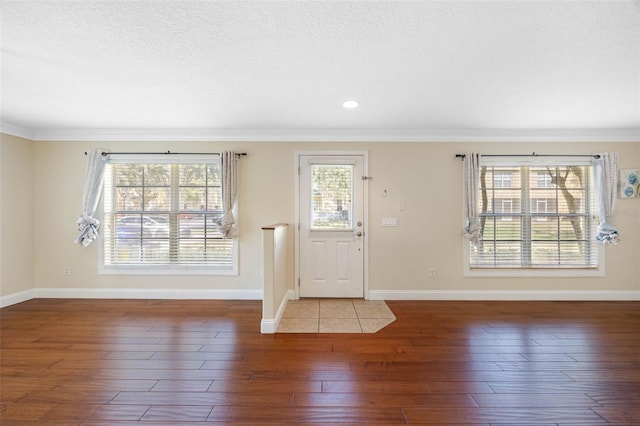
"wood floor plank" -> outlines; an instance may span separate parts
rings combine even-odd
[[[152,358],[157,352],[151,351],[113,351],[105,354],[102,358],[106,360],[114,359],[115,360],[148,360]]]
[[[404,393],[408,395],[415,393],[431,393],[444,395],[453,393],[458,394],[496,393],[486,382],[449,382],[421,381],[417,382],[397,381],[357,381],[322,381],[322,392],[331,393],[331,392],[344,393],[348,392],[361,393],[379,393],[383,394],[392,389],[396,391],[400,390]]]
[[[0,418],[3,424],[5,421],[32,421],[40,419],[57,406],[56,404],[48,403],[30,403],[22,404],[18,402],[15,403],[11,402],[5,402],[3,399],[0,411]]]
[[[213,409],[213,406],[199,406],[185,405],[181,406],[175,405],[163,405],[161,406],[152,406],[144,415],[141,420],[143,422],[165,422],[174,424],[176,422],[205,422]]]
[[[213,406],[232,405],[248,406],[252,405],[263,406],[291,406],[293,393],[291,392],[276,393],[252,392],[239,392],[235,393],[225,392],[191,392],[166,391],[162,392],[121,392],[111,400],[110,405],[147,405],[151,406],[170,405],[182,406],[183,405],[209,405]]]
[[[225,352],[191,352],[181,351],[168,352],[155,352],[147,359],[154,360],[187,360],[196,361],[234,361],[245,360],[247,357],[245,353]]]
[[[139,421],[144,415],[149,410],[150,406],[136,405],[115,405],[103,404],[99,405],[85,404],[70,404],[62,404],[58,405],[41,418],[46,421],[79,420],[88,420],[86,419],[105,421]]]
[[[257,361],[205,361],[200,369],[205,370],[224,370],[232,368],[245,368],[266,369],[271,368],[274,364],[272,359],[264,359]],[[312,363],[314,371],[348,371],[351,369],[349,362],[337,361],[327,361],[317,360]],[[289,358],[281,360],[278,364],[278,368],[287,371],[305,371],[309,369],[309,363],[304,359]]]
[[[301,407],[367,407],[386,406],[409,407],[477,407],[478,405],[470,395],[464,394],[403,393],[388,392],[380,393],[352,392],[344,393],[331,392],[333,393],[294,393],[293,405]]]
[[[489,382],[485,383],[497,394],[516,394],[523,393],[527,394],[550,393],[589,394],[593,394],[603,393],[605,394],[618,392],[626,394],[632,394],[640,391],[639,388],[640,384],[636,382],[624,383],[602,380],[603,381],[583,382],[579,382],[571,381],[562,383],[554,382],[527,381],[517,382]]]
[[[493,371],[500,372],[506,370],[494,362],[461,362],[433,361],[391,362],[376,362],[366,361],[364,362],[351,362],[351,370],[358,371],[390,371],[394,372],[435,371],[455,371],[459,372],[466,371]]]
[[[18,420],[2,419],[2,426],[82,426],[82,421],[77,420],[65,421],[55,420],[51,421],[37,420]]]
[[[84,420],[78,426],[140,426],[144,425],[173,426],[223,426],[231,423],[223,421],[204,421],[200,422],[186,421],[179,421],[175,420],[159,422],[160,421],[147,421],[143,420],[139,421],[116,421],[112,420],[108,421]],[[282,421],[260,422],[251,421],[253,422],[231,422],[235,426],[264,426],[285,425]],[[325,422],[322,426],[328,426]],[[50,425],[53,426],[59,426],[57,425]],[[174,408],[179,409],[179,407]]]
[[[610,423],[620,423],[627,422],[635,424],[640,424],[640,407],[636,406],[628,406],[618,406],[596,407],[592,410]]]
[[[342,352],[341,353],[333,351],[336,356],[340,355],[353,361],[366,362],[364,361],[375,362],[418,362],[422,361],[437,362],[512,362],[527,361],[527,359],[523,354],[517,353],[475,353],[471,354],[467,353],[435,353],[429,349],[425,349],[420,347],[413,346],[411,347],[401,347],[397,348],[397,352],[382,351],[375,353]],[[564,354],[560,354],[566,362],[576,362],[576,360]]]
[[[323,392],[323,382],[310,380],[297,381],[257,380],[214,380],[208,390],[210,392],[243,392],[266,393],[272,392],[279,393],[289,392],[293,393],[300,392]]]
[[[208,419],[209,421],[226,422],[230,423],[241,422],[250,423],[264,421],[268,419],[278,419],[277,424],[299,424],[303,423],[346,424],[350,423],[367,424],[406,424],[404,415],[400,409],[383,407],[373,408],[368,407],[364,408],[360,407],[351,408],[339,407],[278,407],[262,408],[258,410],[249,410],[244,407],[230,406],[214,407]]]
[[[591,382],[608,381],[640,383],[640,371],[634,368],[618,369],[606,369],[590,370],[586,368],[583,370],[575,370],[565,371],[565,374],[571,379],[575,381],[587,381]]]
[[[159,343],[157,344],[136,344],[118,343],[109,345],[110,351],[117,352],[168,352],[182,351],[191,352],[198,352],[204,345],[174,344]],[[104,344],[98,343],[80,343],[71,345],[68,349],[75,351],[97,351],[104,347]]]
[[[116,391],[149,391],[153,389],[159,381],[155,380],[144,380],[122,379],[98,379],[94,378],[90,380],[68,380],[57,386],[55,391],[107,391],[111,390]]]
[[[526,425],[538,423],[549,424],[556,424],[575,423],[586,425],[593,423],[602,423],[603,418],[588,408],[557,408],[549,407],[539,408],[535,407],[519,408],[468,408],[464,407],[452,408],[436,408],[411,407],[404,409],[409,423],[447,425],[445,424],[475,423]]]
[[[213,383],[213,380],[178,380],[175,379],[171,380],[159,380],[150,390],[154,392],[166,392],[170,391],[187,392],[204,392],[208,391]]]
[[[222,425],[416,424],[486,426],[528,425],[538,426],[639,425],[640,416],[640,302],[461,302],[387,301],[397,320],[376,334],[260,334],[261,301],[36,299],[0,309],[0,425],[112,426],[155,425],[187,426]]]
[[[197,370],[204,366],[205,361],[179,360],[154,360],[106,359],[100,364],[101,368],[114,369],[164,370]],[[96,360],[63,360],[56,363],[59,368],[71,368],[88,369],[96,366]],[[220,368],[225,368],[221,366]]]
[[[502,407],[507,408],[526,407],[524,408],[537,407],[590,407],[598,405],[593,399],[586,395],[561,393],[533,394],[518,393],[520,394],[496,394],[498,393],[486,394],[473,394],[472,397],[479,407],[497,408]]]
[[[626,390],[619,386],[608,391],[592,392],[586,393],[590,398],[597,402],[597,404],[604,407],[609,406],[626,406],[635,407],[640,401],[640,383]]]
[[[120,369],[108,368],[110,369],[93,370],[91,373],[93,378],[100,379],[125,379],[148,380],[154,380],[173,379],[177,377],[186,380],[228,380],[232,379],[239,380],[247,380],[251,378],[254,373],[251,369],[239,370],[199,370],[201,369],[181,370],[176,374],[177,370],[169,369]]]
[[[53,391],[35,391],[31,392],[19,401],[20,404],[68,404],[72,403],[91,404],[107,404],[119,393],[116,391],[108,391],[104,390],[98,391],[94,391],[64,390],[56,389]]]

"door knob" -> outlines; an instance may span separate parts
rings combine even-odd
[[[354,234],[354,235],[358,237],[360,237],[364,234],[363,233],[362,231],[359,231]]]

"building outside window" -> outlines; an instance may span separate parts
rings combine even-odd
[[[536,172],[536,179],[537,187],[540,188],[553,188],[554,186],[552,179],[552,175],[547,171],[540,171]]]
[[[510,188],[512,185],[512,171],[497,171],[493,174],[494,188]]]

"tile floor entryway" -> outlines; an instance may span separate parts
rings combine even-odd
[[[278,327],[277,333],[375,333],[395,321],[396,317],[384,301],[369,301],[361,299],[301,299],[289,301]]]

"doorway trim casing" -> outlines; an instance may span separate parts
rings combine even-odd
[[[294,285],[294,300],[300,299],[300,192],[300,177],[299,168],[301,156],[363,156],[363,176],[368,178],[363,180],[363,219],[364,223],[363,230],[364,234],[363,243],[363,294],[365,300],[369,300],[369,212],[368,189],[369,184],[368,151],[313,150],[315,151],[295,151],[294,156],[294,190],[295,206],[294,225],[295,243],[294,262],[295,266]]]

